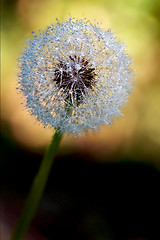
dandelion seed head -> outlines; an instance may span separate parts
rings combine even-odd
[[[44,31],[37,34],[33,33],[33,39],[27,41],[28,43],[19,60],[19,89],[25,97],[26,101],[25,105],[32,115],[45,126],[46,126],[70,133],[78,134],[89,129],[97,129],[103,124],[111,124],[114,117],[121,115],[120,108],[126,101],[131,91],[132,79],[133,73],[131,69],[131,60],[126,53],[124,44],[118,41],[117,37],[113,34],[111,30],[104,31],[99,27],[85,20],[77,20],[70,18],[62,23],[57,22],[53,24]],[[65,109],[70,108],[70,115]]]

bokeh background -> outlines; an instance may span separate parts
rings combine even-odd
[[[134,82],[133,92],[122,111],[126,117],[116,119],[111,127],[103,126],[100,132],[91,133],[75,138],[71,136],[64,136],[41,204],[34,220],[29,234],[26,239],[61,239],[65,238],[72,239],[89,239],[93,240],[122,239],[157,239],[159,233],[156,218],[160,212],[158,192],[160,184],[160,1],[156,0],[80,0],[3,0],[1,12],[1,130],[0,134],[1,142],[1,157],[0,164],[1,174],[0,178],[3,195],[2,205],[3,213],[3,234],[2,239],[7,240],[13,224],[19,215],[33,178],[36,173],[44,151],[53,134],[52,130],[45,129],[33,119],[21,105],[21,96],[16,92],[17,76],[17,60],[25,44],[25,39],[31,37],[31,32],[45,28],[58,18],[60,20],[67,19],[70,15],[76,18],[81,18],[85,17],[90,20],[100,22],[104,29],[110,28],[118,34],[120,39],[126,43],[128,47],[127,51],[134,60],[132,66],[136,75]]]

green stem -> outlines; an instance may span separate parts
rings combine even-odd
[[[57,130],[54,135],[50,145],[45,154],[37,174],[33,181],[29,195],[24,207],[22,214],[18,222],[11,238],[11,240],[19,240],[23,239],[35,214],[39,204],[45,188],[50,171],[53,163],[58,146],[62,137],[62,133],[58,130]]]

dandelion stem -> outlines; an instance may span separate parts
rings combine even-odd
[[[11,240],[19,240],[24,239],[25,235],[26,234],[30,224],[35,214],[39,204],[45,188],[50,171],[59,145],[62,137],[62,132],[58,129],[55,133],[51,142],[47,150],[46,151],[37,174],[34,179],[31,188],[28,198],[26,202],[21,216],[15,228],[11,237]]]

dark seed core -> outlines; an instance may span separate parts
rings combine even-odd
[[[96,76],[95,69],[84,57],[80,58],[81,57],[75,55],[73,56],[69,56],[69,62],[64,62],[60,60],[55,71],[54,80],[59,88],[63,90],[63,91],[66,95],[66,100],[70,100],[73,105],[74,103],[78,105],[83,102],[83,99],[86,94],[88,94],[88,89],[92,89],[95,84],[95,78]]]

